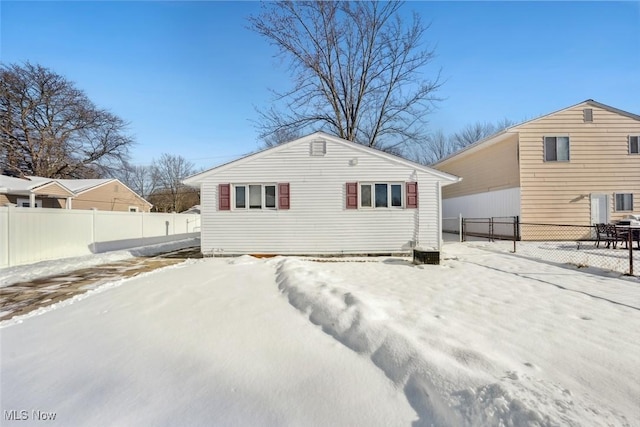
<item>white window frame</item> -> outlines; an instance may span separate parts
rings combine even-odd
[[[358,208],[365,209],[401,209],[405,208],[405,183],[401,182],[363,182],[358,184]],[[376,193],[375,191],[376,185],[387,185],[387,206],[382,206],[378,207],[375,205]],[[371,190],[371,206],[363,206],[362,187],[365,186],[370,186]],[[396,185],[400,187],[400,206],[393,206],[391,186]]]
[[[543,137],[543,154],[544,162],[556,163],[557,162],[569,162],[571,158],[571,140],[570,136],[566,135],[551,135]],[[567,138],[567,158],[565,161],[564,159],[560,160],[558,158],[558,138]],[[547,138],[555,138],[555,155],[556,159],[549,160],[547,157]]]
[[[274,210],[278,210],[278,185],[275,183],[243,183],[241,184],[232,184],[233,191],[231,193],[232,201],[231,205],[233,210],[244,211],[251,211]],[[249,190],[250,186],[260,186],[261,206],[252,208],[250,206],[250,192]],[[245,187],[245,207],[237,207],[236,190],[239,187]],[[266,207],[266,187],[274,187],[274,207]]]
[[[138,206],[129,206],[128,209],[129,212],[139,212],[139,210]]]
[[[16,206],[18,207],[30,207],[30,199],[28,198],[22,198],[20,197],[16,199]],[[42,199],[35,199],[35,208],[41,208],[42,206]],[[26,206],[23,206],[23,204],[26,204]]]
[[[628,150],[629,154],[633,154],[637,155],[640,154],[640,135],[629,135],[628,138]],[[631,142],[634,137],[636,141],[636,147],[635,147],[637,151],[632,151],[632,144]]]
[[[633,198],[634,194],[632,193],[615,193],[614,196],[614,203],[615,211],[618,212],[632,212],[633,210],[634,201]],[[629,196],[630,198],[630,207],[627,209],[625,209],[625,206],[619,207],[618,202],[618,196],[622,196],[623,198],[623,202],[622,204],[624,205],[625,196]]]

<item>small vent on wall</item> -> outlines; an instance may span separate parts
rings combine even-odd
[[[310,155],[313,156],[324,156],[326,153],[326,141],[322,140],[314,140],[316,141],[311,141],[310,146]]]
[[[593,122],[593,110],[590,108],[585,108],[583,111],[584,122]]]

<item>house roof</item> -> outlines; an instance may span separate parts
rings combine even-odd
[[[593,106],[640,121],[640,116],[596,101],[591,98],[581,102],[547,114],[516,124],[478,141],[432,164],[434,167],[460,155],[465,154],[469,154],[476,151],[481,148],[485,148],[496,143],[504,141],[510,136],[515,134],[524,126],[535,122],[564,111],[583,105],[588,105]]]
[[[116,182],[129,190],[139,199],[150,206],[154,206],[117,179],[55,179],[36,176],[27,176],[23,178],[17,178],[4,175],[0,175],[0,193],[13,194],[28,194],[48,185],[54,184],[61,187],[69,193],[69,196],[76,196],[82,193],[95,188],[112,182]]]
[[[76,195],[78,195],[101,186],[111,183],[117,183],[128,189],[132,193],[139,199],[145,203],[150,207],[154,205],[143,198],[119,180],[114,178],[109,178],[107,179],[56,179],[55,181],[59,182],[73,190]]]
[[[56,179],[56,181],[62,184],[77,194],[98,186],[109,183],[109,182],[118,181],[115,179]]]
[[[258,159],[266,155],[272,153],[279,151],[291,146],[309,142],[321,138],[336,143],[348,145],[350,148],[389,160],[395,163],[413,168],[436,176],[440,178],[448,184],[457,182],[462,179],[455,176],[432,168],[377,149],[358,144],[323,132],[316,132],[309,135],[272,147],[256,152],[235,160],[212,168],[184,179],[183,182],[187,185],[196,186],[208,177],[214,175],[234,166],[239,165],[252,160]]]
[[[68,192],[70,196],[74,195],[73,191],[67,187],[62,183],[60,183],[53,179],[35,176],[20,178],[4,175],[0,175],[0,193],[9,194],[27,195],[51,184],[56,184],[64,190]]]

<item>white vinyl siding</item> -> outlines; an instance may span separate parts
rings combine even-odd
[[[309,141],[295,142],[261,154],[255,159],[248,158],[210,175],[201,183],[202,205],[202,251],[206,254],[274,253],[281,254],[341,254],[409,252],[416,241],[424,247],[440,248],[440,209],[438,184],[443,178],[410,165],[404,165],[374,154],[366,153],[345,143],[340,143],[327,139],[325,156],[309,156]],[[233,211],[234,203],[231,212],[217,211],[218,184],[261,183],[289,182],[290,210],[264,209],[257,216],[249,209]],[[346,209],[346,182],[401,183],[417,181],[420,202],[418,209]],[[362,199],[362,186],[360,190],[358,207]]]
[[[520,215],[520,188],[513,188],[509,189],[486,192],[446,199],[443,200],[443,218],[449,218],[458,217],[459,215],[470,218],[507,217]]]

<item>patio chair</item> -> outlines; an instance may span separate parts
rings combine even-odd
[[[625,232],[618,229],[616,227],[614,224],[606,224],[605,227],[606,233],[605,240],[607,243],[606,247],[609,248],[613,243],[613,249],[616,249],[617,243],[620,242],[624,242],[627,249],[628,249],[628,232]]]
[[[606,224],[602,223],[595,223],[594,226],[596,233],[596,248],[599,248],[599,245],[601,241],[605,241],[606,243]]]

